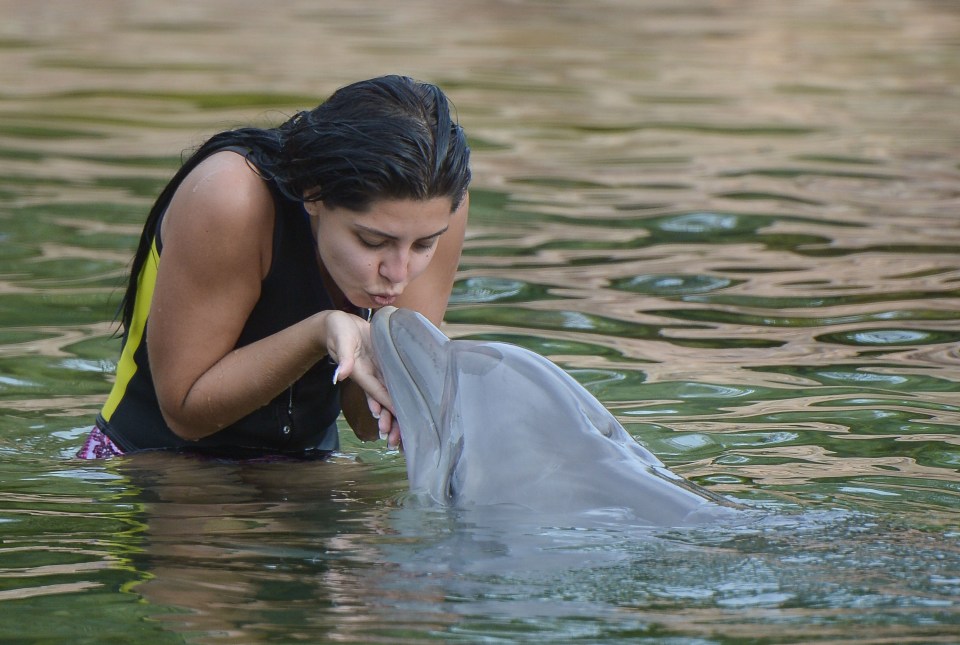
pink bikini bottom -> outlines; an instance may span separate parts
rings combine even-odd
[[[86,440],[76,456],[81,459],[105,459],[124,454],[99,428],[95,426],[91,430]]]

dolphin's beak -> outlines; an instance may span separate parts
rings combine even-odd
[[[460,452],[449,448],[463,444],[450,441],[451,428],[444,418],[443,397],[449,395],[447,383],[450,360],[450,340],[423,316],[411,310],[386,307],[374,314],[370,329],[374,353],[393,403],[403,438],[410,490],[427,493],[439,503],[449,503],[450,479],[456,467]]]
[[[402,399],[410,396],[411,383],[432,416],[439,411],[444,385],[446,367],[445,346],[450,340],[420,314],[411,310],[386,307],[377,312],[373,319],[371,331],[373,343],[383,377],[395,403],[400,408],[404,407]]]

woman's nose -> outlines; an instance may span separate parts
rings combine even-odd
[[[380,275],[393,284],[400,284],[405,282],[408,276],[409,254],[404,251],[397,251],[387,255],[381,262],[379,271]]]

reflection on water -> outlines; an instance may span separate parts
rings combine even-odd
[[[960,286],[960,110],[960,11],[951,3],[928,0],[780,3],[739,0],[404,3],[403,10],[382,0],[321,4],[297,0],[276,8],[245,0],[198,3],[0,2],[0,407],[0,639],[143,642],[597,640],[640,642],[955,641],[958,632],[960,464]],[[403,457],[345,438],[345,455],[329,464],[221,464],[146,455],[107,464],[78,463],[70,458],[109,387],[117,351],[113,320],[125,271],[150,201],[187,149],[217,129],[248,122],[276,122],[348,81],[398,70],[445,85],[472,140],[476,178],[468,239],[445,330],[453,337],[500,339],[524,345],[561,363],[670,466],[705,486],[767,510],[766,522],[736,529],[650,534],[615,525],[585,531],[403,506]]]

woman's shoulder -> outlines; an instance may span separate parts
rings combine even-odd
[[[185,209],[205,218],[227,217],[236,224],[247,218],[254,221],[266,219],[272,222],[274,211],[273,197],[267,183],[250,164],[240,151],[222,150],[214,153],[201,161],[184,179],[178,189],[170,206],[172,211]]]
[[[212,153],[201,161],[197,165],[184,179],[183,185],[188,186],[191,191],[213,190],[217,192],[224,191],[246,198],[254,196],[269,197],[270,193],[267,183],[245,156],[242,150],[234,149],[225,149]]]
[[[198,164],[184,179],[171,200],[161,225],[161,237],[165,247],[171,241],[189,239],[207,249],[225,242],[237,250],[253,247],[259,249],[263,272],[268,267],[275,214],[273,196],[266,182],[241,154],[226,150],[213,153]]]

